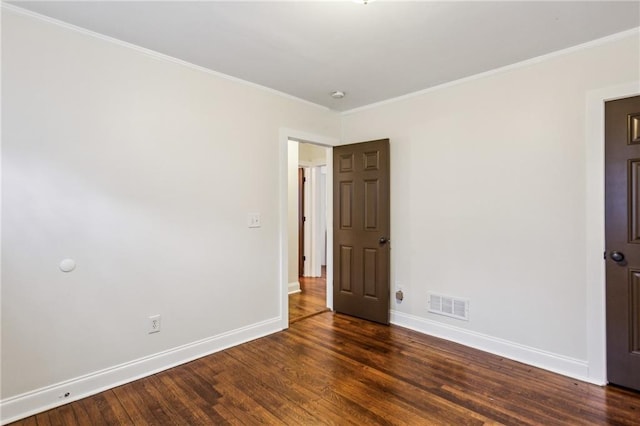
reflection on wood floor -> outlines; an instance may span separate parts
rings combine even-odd
[[[322,277],[315,278],[307,277],[300,277],[301,292],[289,295],[289,320],[290,324],[328,310],[326,306],[326,268],[322,266]]]

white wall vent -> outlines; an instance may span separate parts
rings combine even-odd
[[[428,296],[428,311],[432,313],[443,315],[469,321],[469,300],[456,298],[440,295],[430,293]]]

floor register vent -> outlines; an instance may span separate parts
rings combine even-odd
[[[469,317],[469,300],[456,298],[440,295],[430,293],[428,296],[428,311],[432,313],[438,314],[468,321]]]

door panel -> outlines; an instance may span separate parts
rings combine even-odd
[[[629,221],[630,225],[629,230],[629,242],[637,244],[640,243],[640,219],[639,210],[640,196],[639,192],[640,186],[640,176],[639,172],[640,164],[640,160],[632,160],[629,162],[630,172],[629,171],[630,179]]]
[[[352,293],[352,289],[351,285],[352,281],[353,261],[353,247],[341,245],[340,248],[340,262],[338,262],[339,268],[339,274],[335,274],[341,278],[338,282],[340,293]]]
[[[334,152],[334,194],[334,305],[335,311],[385,324],[389,324],[389,246],[388,242],[390,229],[389,200],[389,140],[375,141],[335,147]]]
[[[349,230],[352,228],[353,206],[353,182],[349,181],[344,182],[340,182],[340,213],[339,228],[343,230]]]
[[[379,208],[379,181],[377,180],[363,182],[365,186],[364,215],[364,228],[367,230],[374,231],[378,229],[377,219],[377,215]]]
[[[640,390],[640,97],[633,97],[605,103],[605,171],[606,263],[607,373],[609,382],[634,389]]]

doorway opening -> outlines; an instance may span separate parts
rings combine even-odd
[[[332,192],[332,149],[324,145],[289,137],[287,141],[287,213],[286,224],[287,242],[286,257],[288,266],[286,270],[287,286],[286,312],[288,324],[330,310],[330,293],[327,288],[332,284],[331,273],[331,245],[332,219],[330,214],[332,206],[331,200]]]
[[[300,277],[300,282],[301,290],[293,293],[289,294],[289,324],[305,319],[330,310],[327,306],[326,299],[326,267],[322,267],[322,277]]]

